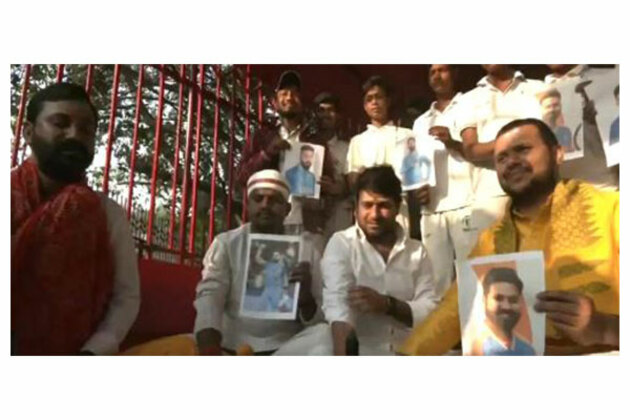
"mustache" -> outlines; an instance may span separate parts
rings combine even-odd
[[[531,172],[532,168],[528,165],[523,164],[519,163],[514,163],[516,164],[513,164],[504,171],[504,177],[509,177],[514,174],[513,173],[518,171],[527,172]]]

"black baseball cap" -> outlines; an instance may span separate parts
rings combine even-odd
[[[315,105],[319,105],[323,103],[336,105],[334,106],[338,108],[339,104],[339,97],[332,93],[327,91],[325,91],[320,93],[315,97],[314,101]]]
[[[295,87],[299,90],[301,90],[301,78],[299,74],[295,71],[291,70],[287,70],[282,73],[279,78],[275,89],[276,91],[290,87]]]

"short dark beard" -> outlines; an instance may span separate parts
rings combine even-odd
[[[93,161],[94,155],[90,153],[88,149],[84,144],[77,140],[69,139],[53,143],[48,142],[33,134],[30,145],[33,153],[37,161],[38,168],[43,174],[56,181],[63,183],[74,183],[82,181],[85,177],[85,171]],[[77,158],[73,160],[69,160],[63,153],[67,151],[71,151],[77,153]]]
[[[506,188],[506,192],[512,199],[513,205],[517,208],[526,207],[542,200],[552,194],[558,182],[557,177],[551,174],[543,179],[534,179],[526,189],[517,193]]]

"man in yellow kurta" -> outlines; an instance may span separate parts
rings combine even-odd
[[[574,180],[560,180],[558,168],[563,158],[563,152],[551,130],[540,120],[527,119],[510,122],[498,132],[494,154],[494,161],[500,183],[511,199],[503,219],[481,233],[470,257],[536,250],[544,252],[546,291],[538,294],[535,310],[545,313],[547,321],[545,354],[583,354],[619,349],[619,193],[602,191],[585,182]],[[441,355],[453,348],[460,340],[460,326],[458,312],[458,291],[455,283],[445,296],[441,304],[422,324],[417,327],[399,352],[410,355]]]

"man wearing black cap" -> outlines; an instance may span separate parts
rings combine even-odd
[[[289,70],[282,73],[275,88],[275,95],[272,102],[274,108],[279,116],[279,124],[274,130],[263,126],[255,134],[253,139],[243,152],[243,157],[238,174],[238,179],[241,185],[245,185],[248,178],[254,173],[264,169],[272,169],[279,170],[281,163],[284,158],[284,152],[302,141],[310,141],[305,135],[304,111],[301,94],[301,78],[297,72]],[[323,230],[324,214],[320,201],[312,199],[292,199],[292,209],[285,222],[290,232],[299,233],[304,230],[319,233]],[[329,173],[330,165],[324,163],[323,173]],[[325,188],[321,188],[324,193]]]

